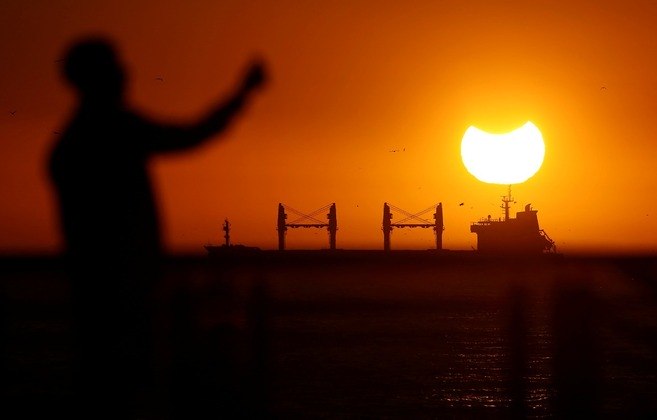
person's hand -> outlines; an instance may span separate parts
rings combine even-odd
[[[266,80],[266,72],[264,64],[262,61],[258,60],[253,62],[249,67],[244,76],[242,83],[242,91],[245,93],[261,87],[265,84]]]

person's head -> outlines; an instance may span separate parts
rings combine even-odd
[[[125,87],[125,74],[123,68],[111,43],[101,38],[90,38],[78,42],[69,48],[65,58],[63,71],[66,79],[79,93],[82,99],[87,101],[116,103],[122,101]]]

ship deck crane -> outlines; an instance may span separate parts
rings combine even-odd
[[[308,214],[303,213],[283,203],[279,203],[278,210],[278,218],[277,223],[279,250],[285,250],[285,237],[288,228],[327,228],[329,235],[329,247],[332,251],[336,249],[337,223],[337,215],[335,203],[328,204]],[[328,210],[326,223],[315,217]],[[298,217],[291,222],[287,222],[288,211]]]
[[[433,228],[436,238],[436,249],[442,250],[442,234],[444,230],[442,203],[439,203],[417,213],[411,213],[393,205],[388,203],[384,203],[383,212],[383,225],[382,229],[384,234],[384,251],[390,251],[390,239],[393,228]],[[401,214],[405,217],[393,223],[392,220],[393,216],[391,209]],[[433,216],[434,220],[433,222],[422,217],[423,215],[435,209]]]

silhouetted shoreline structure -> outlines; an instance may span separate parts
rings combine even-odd
[[[471,224],[470,231],[477,234],[477,251],[487,253],[509,253],[538,254],[546,252],[556,253],[556,246],[554,241],[550,239],[546,232],[538,227],[537,210],[533,210],[530,203],[526,205],[524,211],[517,212],[515,219],[510,217],[510,204],[514,202],[511,193],[511,188],[509,185],[508,196],[501,197],[503,203],[501,207],[504,211],[504,219],[493,219],[489,216],[485,219],[480,220]]]
[[[132,111],[125,101],[126,74],[111,42],[101,38],[88,38],[78,42],[70,48],[64,61],[63,75],[79,96],[77,108],[52,150],[49,165],[50,175],[58,200],[61,224],[70,271],[74,306],[76,369],[75,381],[81,418],[134,418],[144,415],[145,406],[155,387],[153,330],[154,294],[158,283],[162,250],[158,212],[148,169],[149,158],[157,154],[178,152],[196,147],[227,128],[243,108],[250,96],[265,81],[262,64],[253,63],[231,95],[221,100],[203,117],[191,124],[163,124],[154,122]]]
[[[329,250],[336,250],[337,222],[337,213],[335,203],[328,204],[308,214],[303,213],[279,202],[278,209],[277,225],[278,237],[278,250],[285,250],[285,239],[287,228],[327,228],[329,235]],[[286,209],[299,217],[291,222],[287,222],[287,216]],[[317,219],[316,216],[328,210],[327,222]]]

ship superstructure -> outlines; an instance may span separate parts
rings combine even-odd
[[[556,252],[556,246],[544,230],[540,229],[537,216],[537,210],[531,209],[531,204],[527,204],[522,211],[516,213],[516,218],[510,218],[510,205],[515,202],[511,195],[511,189],[509,186],[508,196],[502,197],[502,208],[504,212],[504,218],[493,219],[489,216],[471,224],[470,231],[477,234],[477,251],[487,253],[507,253],[538,254],[552,252]]]

